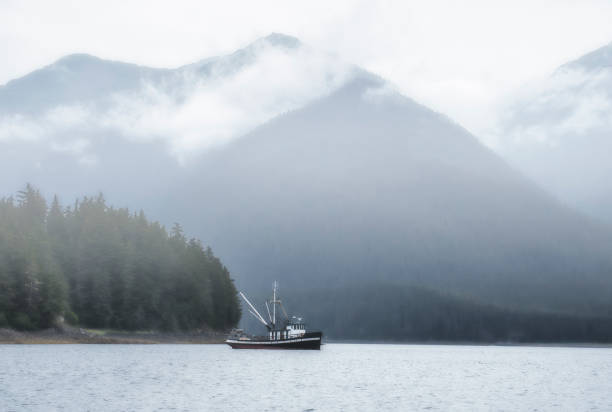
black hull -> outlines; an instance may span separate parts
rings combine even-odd
[[[276,340],[239,340],[227,339],[226,343],[234,349],[287,349],[310,350],[320,350],[322,336],[322,332],[310,332],[299,338]]]

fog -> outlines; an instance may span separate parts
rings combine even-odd
[[[281,117],[228,146],[208,154],[195,169],[190,180],[168,204],[168,210],[178,210],[190,227],[202,226],[202,235],[234,269],[238,282],[256,290],[279,278],[287,289],[337,288],[374,281],[399,285],[422,285],[516,308],[589,311],[606,304],[612,292],[609,275],[612,265],[608,252],[612,239],[610,232],[564,206],[519,173],[449,119],[397,94],[382,93],[383,99],[373,102],[371,96],[384,85],[378,78],[360,78],[321,101]],[[190,201],[182,208],[173,200],[190,195]]]
[[[500,117],[497,139],[499,143],[498,150],[521,170],[557,196],[561,201],[598,219],[612,222],[612,193],[610,183],[612,169],[609,158],[612,148],[612,56],[612,43],[558,68],[551,76],[524,89],[507,105]]]
[[[321,53],[300,44],[299,40],[288,36],[272,34],[230,55],[208,59],[171,70],[155,70],[117,62],[103,61],[89,55],[72,55],[8,85],[2,91],[0,125],[0,142],[23,141],[47,145],[52,151],[69,153],[85,164],[95,162],[95,154],[87,135],[101,131],[122,136],[127,140],[139,142],[158,141],[165,143],[177,160],[183,161],[209,147],[224,143],[283,113],[297,108],[338,88],[348,80],[356,69],[332,55]],[[43,102],[37,99],[41,90],[48,96]]]
[[[332,55],[314,49],[289,36],[272,34],[228,55],[213,57],[176,68],[158,69],[81,55],[70,55],[0,88],[0,188],[8,196],[29,181],[48,195],[57,194],[66,206],[78,196],[103,192],[110,205],[144,210],[149,217],[169,226],[180,221],[188,234],[211,246],[240,288],[260,299],[276,279],[294,300],[293,308],[339,337],[414,338],[425,334],[476,339],[527,337],[551,322],[568,327],[560,332],[567,339],[579,339],[586,334],[584,327],[612,316],[612,230],[606,222],[609,169],[606,159],[610,121],[608,48],[585,59],[587,66],[574,63],[563,66],[546,81],[516,95],[490,131],[497,153],[455,120],[405,95],[401,86]],[[393,331],[389,319],[403,319],[402,331]],[[482,329],[463,328],[472,322],[481,322]],[[607,325],[597,338],[607,340]],[[423,321],[422,330],[409,325]],[[373,331],[384,322],[385,330]],[[366,315],[363,302],[372,309]]]

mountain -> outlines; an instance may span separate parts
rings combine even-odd
[[[175,69],[151,69],[85,58],[100,65],[65,77],[81,79],[100,70],[130,72],[135,79],[123,84],[122,76],[100,83],[100,93],[86,89],[58,95],[55,101],[28,113],[27,89],[8,95],[4,87],[29,84],[26,77],[0,88],[0,100],[22,99],[0,117],[0,185],[8,191],[28,180],[46,192],[57,192],[65,199],[94,186],[117,206],[144,207],[165,224],[180,221],[213,250],[228,267],[238,286],[256,300],[267,294],[272,281],[278,279],[290,310],[304,315],[332,337],[415,339],[536,339],[542,325],[568,325],[546,335],[550,339],[611,339],[607,320],[612,314],[612,231],[571,210],[517,172],[455,122],[401,95],[383,79],[304,46],[296,39],[275,33],[227,56],[215,57]],[[55,78],[48,67],[43,78]],[[402,326],[393,330],[393,318]]]
[[[58,106],[77,104],[105,106],[113,103],[113,97],[121,93],[137,92],[145,85],[163,87],[176,94],[183,89],[195,86],[193,82],[199,80],[215,80],[232,75],[250,65],[254,65],[261,55],[271,50],[293,51],[302,48],[300,41],[290,36],[275,33],[254,42],[245,48],[226,56],[210,58],[174,69],[160,69],[101,59],[87,54],[73,54],[62,58],[54,63],[18,79],[9,82],[0,88],[0,114],[41,114]]]
[[[73,54],[60,59],[55,63],[33,72],[23,77],[9,82],[0,89],[0,114],[40,114],[47,110],[56,106],[87,102],[101,102],[108,98],[114,93],[133,91],[145,80],[159,81],[168,71],[101,59],[87,54]]]
[[[71,55],[0,87],[0,163],[6,173],[0,173],[0,185],[5,193],[14,193],[27,181],[34,182],[48,194],[58,193],[62,198],[71,199],[93,189],[108,193],[109,200],[125,206],[142,207],[144,199],[133,186],[138,186],[143,193],[160,192],[183,172],[186,163],[194,162],[203,151],[236,138],[280,114],[301,107],[341,86],[358,70],[331,56],[314,51],[290,36],[271,34],[229,55],[210,58],[173,69],[158,69],[105,60],[83,54]]]
[[[612,222],[612,167],[608,157],[612,150],[612,47],[612,43],[558,68],[546,81],[531,86],[529,92],[519,97],[508,108],[501,122],[499,133],[502,144],[502,153],[522,170],[565,203],[601,220]]]
[[[390,90],[385,82],[373,76],[356,79],[329,96],[276,119],[224,147],[208,152],[174,198],[189,199],[185,203],[168,202],[168,210],[179,210],[179,214],[190,226],[199,226],[205,243],[210,243],[229,265],[240,286],[263,294],[274,279],[279,279],[287,293],[310,294],[317,289],[331,289],[341,296],[345,287],[365,284],[406,286],[417,285],[474,300],[525,310],[595,313],[609,309],[612,286],[611,232],[568,209],[510,167],[465,130],[446,118]],[[386,313],[384,295],[371,308],[379,319]],[[335,303],[337,311],[350,311],[352,302]],[[326,317],[336,315],[328,301]],[[308,313],[312,309],[306,305],[300,309]]]

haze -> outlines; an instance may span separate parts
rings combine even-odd
[[[179,221],[187,234],[211,247],[238,286],[259,298],[275,279],[294,297],[295,309],[339,338],[514,340],[609,340],[612,333],[612,232],[611,153],[612,113],[612,5],[594,1],[577,4],[568,2],[510,3],[503,7],[477,1],[460,7],[449,2],[394,4],[344,2],[293,7],[286,4],[209,6],[194,2],[167,9],[156,3],[96,3],[92,5],[6,3],[3,7],[0,46],[10,58],[0,74],[6,84],[0,87],[0,189],[9,197],[30,183],[48,197],[57,194],[63,210],[78,197],[103,192],[108,205],[145,211],[148,217],[168,227]],[[103,313],[91,316],[108,327]],[[13,201],[7,198],[5,207],[13,213]],[[35,188],[28,191],[41,203]]]
[[[158,67],[175,67],[207,57],[229,53],[271,32],[279,32],[295,36],[318,50],[336,53],[345,60],[381,75],[400,87],[401,91],[438,111],[448,114],[489,144],[495,144],[495,137],[487,138],[486,132],[500,102],[519,86],[530,80],[547,75],[558,66],[612,40],[612,4],[606,0],[568,1],[516,1],[494,2],[471,0],[459,4],[452,1],[379,2],[353,1],[289,3],[280,1],[253,4],[237,1],[215,2],[181,1],[168,8],[163,1],[92,1],[85,4],[62,0],[54,2],[7,0],[0,7],[0,48],[6,58],[0,70],[0,85],[69,54],[83,51],[104,58]]]

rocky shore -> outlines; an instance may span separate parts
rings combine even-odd
[[[38,331],[17,331],[12,329],[0,328],[0,344],[208,344],[223,343],[226,333],[211,331],[199,331],[179,333],[172,333],[153,331],[141,331],[135,332],[86,329],[68,326],[59,326],[54,328]]]

